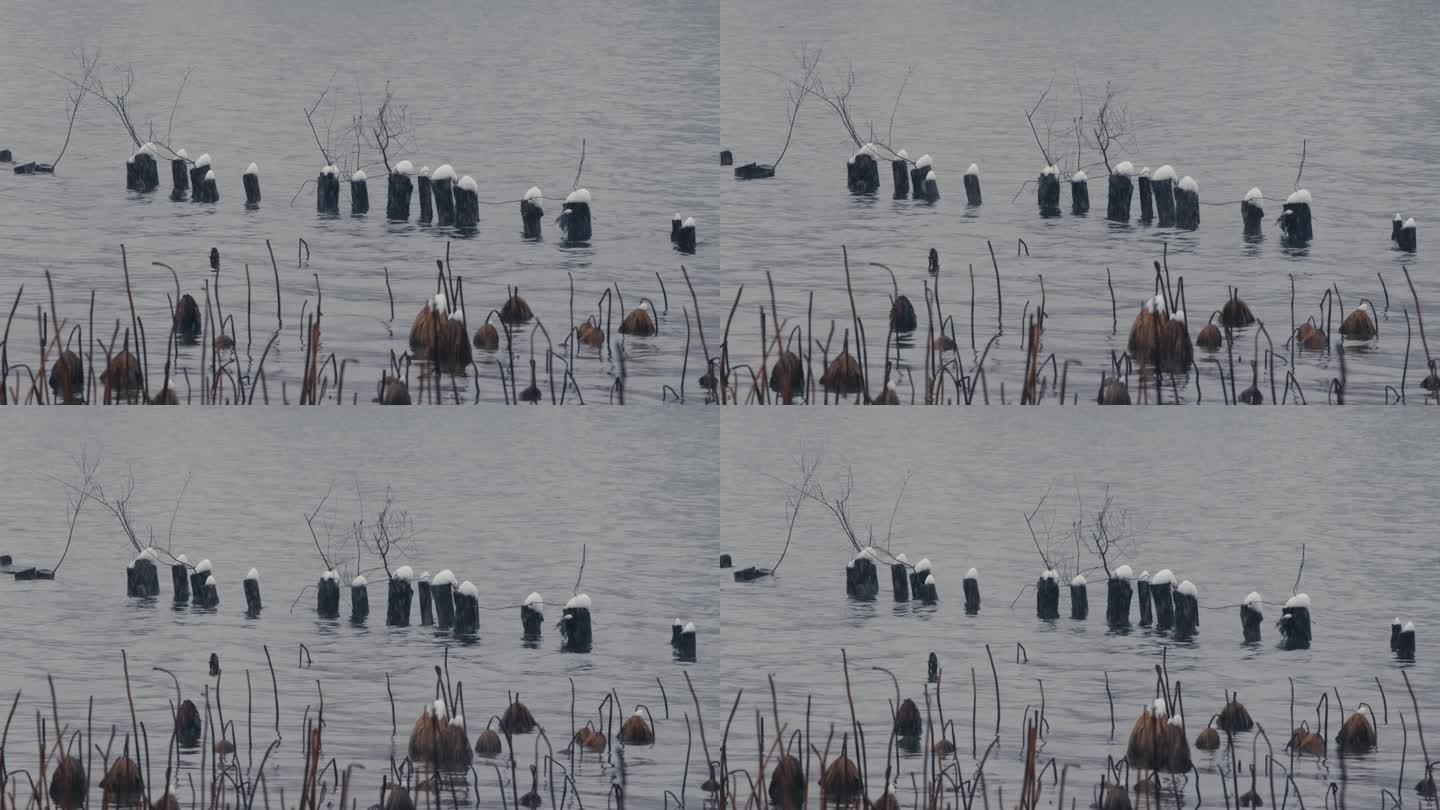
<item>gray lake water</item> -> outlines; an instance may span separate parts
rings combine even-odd
[[[860,137],[933,157],[942,195],[938,204],[892,200],[888,162],[882,163],[880,195],[856,198],[845,191],[845,162],[857,149],[832,110],[813,97],[804,103],[776,179],[722,185],[727,306],[738,284],[747,286],[732,335],[732,357],[761,358],[757,303],[769,304],[763,272],[772,272],[781,321],[811,329],[822,342],[834,320],[833,358],[851,321],[840,248],[848,247],[857,305],[870,345],[873,388],[881,383],[891,278],[869,262],[888,264],[919,313],[918,344],[926,340],[925,284],[939,288],[944,314],[953,315],[965,369],[972,368],[969,266],[975,268],[975,332],[979,349],[997,330],[997,295],[988,241],[999,259],[1004,334],[986,362],[991,400],[1004,379],[1014,400],[1024,375],[1022,314],[1040,306],[1042,275],[1048,316],[1042,353],[1083,362],[1081,397],[1090,394],[1112,351],[1124,352],[1130,320],[1153,291],[1153,268],[1167,243],[1171,276],[1183,275],[1192,337],[1234,285],[1262,321],[1284,361],[1276,371],[1284,388],[1293,275],[1295,321],[1304,322],[1333,283],[1349,309],[1367,297],[1381,314],[1378,342],[1347,345],[1350,401],[1384,402],[1386,384],[1399,388],[1406,347],[1403,306],[1415,314],[1400,266],[1409,265],[1422,302],[1433,310],[1437,289],[1423,244],[1419,255],[1395,252],[1388,237],[1395,212],[1425,220],[1438,199],[1428,171],[1440,157],[1437,67],[1429,54],[1440,30],[1436,16],[1415,3],[1277,2],[1158,3],[918,2],[893,11],[862,3],[735,0],[722,4],[721,139],[740,162],[773,162],[785,142],[788,110],[784,77],[799,81],[799,54],[821,55],[817,75],[835,95],[854,71],[848,106]],[[1077,158],[1072,121],[1083,113],[1088,133],[1108,83],[1128,108],[1133,134],[1111,158],[1157,169],[1166,163],[1199,181],[1201,226],[1194,232],[1105,222],[1106,170],[1092,147]],[[1302,182],[1314,197],[1315,240],[1305,249],[1283,248],[1274,220],[1293,189],[1306,140]],[[1033,182],[1045,164],[1024,114],[1051,88],[1036,114],[1039,133],[1062,170],[1062,217],[1039,218]],[[1299,355],[1293,370],[1308,402],[1326,401],[1325,387],[1339,372],[1334,354]],[[1264,240],[1242,240],[1239,200],[1254,185],[1267,196]],[[1087,217],[1071,216],[1068,178],[1078,164],[1090,175],[1091,210]],[[1247,386],[1256,337],[1252,328],[1238,335],[1235,351],[1239,389]],[[978,163],[985,202],[969,209],[960,179],[970,163]],[[1216,367],[1198,350],[1203,401],[1220,402]],[[1423,365],[1417,333],[1409,360],[1409,395]],[[937,282],[926,273],[928,249],[937,248],[942,272]],[[1107,267],[1114,284],[1120,331],[1113,335]],[[1195,401],[1194,383],[1180,379],[1181,397]],[[921,353],[910,350],[901,362],[921,366]],[[913,373],[917,399],[924,396],[922,373]],[[1020,238],[1030,255],[1016,258]]]
[[[301,306],[316,310],[315,274],[322,288],[325,350],[356,360],[362,399],[405,345],[412,318],[435,288],[435,260],[449,252],[455,274],[462,276],[470,330],[505,301],[507,285],[517,286],[556,342],[567,334],[574,280],[574,321],[584,320],[606,288],[616,284],[628,308],[645,295],[665,310],[658,272],[671,299],[657,336],[626,341],[631,396],[659,399],[664,384],[678,386],[685,345],[684,307],[695,317],[679,268],[685,263],[703,300],[719,283],[716,144],[718,129],[718,10],[711,0],[648,0],[590,5],[264,3],[242,8],[222,3],[102,3],[74,0],[35,13],[23,4],[0,4],[8,18],[29,21],[10,31],[0,52],[0,104],[6,109],[0,143],[21,161],[52,162],[65,139],[68,85],[54,73],[79,76],[78,49],[101,52],[99,75],[112,88],[133,68],[129,105],[139,136],[212,156],[222,199],[215,206],[169,201],[169,163],[162,163],[162,190],[146,195],[125,192],[124,161],[135,149],[111,109],[92,97],[82,105],[69,146],[54,176],[0,176],[0,276],[7,302],[25,284],[10,362],[37,364],[35,305],[46,303],[44,269],[51,269],[60,320],[89,328],[91,290],[95,291],[94,331],[107,342],[117,317],[129,325],[119,246],[126,246],[136,304],[155,354],[161,353],[174,281],[155,261],[175,267],[182,288],[203,303],[211,246],[223,256],[219,282],[225,313],[236,315],[242,367],[260,356],[275,325],[275,280],[265,240],[277,256],[284,331],[265,367],[273,400],[287,381],[293,397],[303,371]],[[415,224],[385,222],[385,169],[371,149],[356,157],[350,118],[362,110],[372,116],[388,81],[415,132],[404,144],[415,168],[449,163],[479,184],[482,220],[473,236]],[[316,216],[312,181],[325,163],[304,114],[328,84],[329,92],[314,117],[345,179],[360,164],[369,174],[371,213],[352,218],[346,187],[338,218]],[[584,142],[581,184],[593,194],[594,237],[587,247],[561,247],[554,219],[575,180]],[[586,401],[604,400],[617,369],[614,353],[581,352],[574,372]],[[522,241],[517,200],[534,184],[549,197],[542,241]],[[670,217],[677,211],[698,218],[699,255],[680,256],[669,243]],[[240,175],[252,161],[259,165],[263,199],[258,211],[245,210]],[[480,399],[502,401],[496,363],[478,351]],[[180,361],[198,388],[199,348],[183,350]],[[532,329],[517,329],[517,364],[524,369]],[[245,266],[251,274],[254,323],[246,325]],[[309,261],[297,268],[299,239],[309,243]],[[473,380],[457,383],[466,401],[475,397]],[[171,110],[188,66],[192,70],[172,119]],[[387,267],[394,298],[393,322],[384,275]],[[690,368],[701,364],[697,340]]]

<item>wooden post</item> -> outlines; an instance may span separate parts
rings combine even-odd
[[[258,207],[261,199],[257,164],[252,162],[247,168],[242,178],[242,182],[246,199],[245,206],[252,209]]]
[[[1244,235],[1250,237],[1257,237],[1261,235],[1264,214],[1263,205],[1263,195],[1259,187],[1253,187],[1245,195],[1241,205],[1241,209]]]
[[[402,160],[397,164],[392,172],[388,175],[387,184],[387,195],[386,214],[387,220],[401,222],[409,220],[411,194],[413,190],[413,184],[410,177],[414,172],[413,164],[407,160]]]
[[[367,176],[363,170],[357,170],[352,176],[350,183],[350,192],[351,212],[352,216],[367,214],[369,210],[369,202]]]
[[[967,198],[967,204],[971,206],[979,206],[982,202],[980,179],[978,164],[972,163],[967,169],[963,179],[963,183]]]
[[[1072,215],[1084,215],[1088,213],[1090,205],[1088,186],[1088,177],[1084,171],[1078,171],[1072,176],[1071,183],[1072,207]]]

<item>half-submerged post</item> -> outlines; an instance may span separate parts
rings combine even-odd
[[[928,202],[932,203],[937,202],[940,196],[938,185],[938,179],[936,174],[933,170],[927,170],[924,180],[924,199]]]
[[[1141,209],[1140,223],[1149,224],[1154,219],[1153,185],[1150,169],[1146,167],[1141,170],[1137,183],[1137,188]]]
[[[928,558],[923,558],[915,565],[910,574],[910,591],[913,599],[923,599],[925,588],[925,579],[931,575],[932,564]]]
[[[316,195],[317,213],[324,214],[338,214],[339,190],[338,170],[333,164],[323,167],[317,177],[317,186]]]
[[[1072,215],[1087,215],[1090,205],[1088,186],[1088,177],[1084,171],[1078,171],[1071,177]]]
[[[1152,180],[1152,190],[1155,200],[1155,207],[1156,219],[1158,226],[1164,228],[1175,226],[1175,201],[1174,188],[1176,176],[1174,168],[1167,164],[1159,168],[1154,174]]]
[[[1059,598],[1058,575],[1054,570],[1046,570],[1040,575],[1036,585],[1036,596],[1037,618],[1044,620],[1053,620],[1059,618],[1058,602]]]
[[[848,185],[850,192],[856,194],[872,194],[877,193],[880,185],[878,163],[878,153],[873,145],[867,143],[858,150],[847,163]]]
[[[1395,653],[1402,661],[1414,661],[1416,652],[1416,633],[1414,623],[1407,621],[1400,629],[1395,642]]]
[[[1042,169],[1037,181],[1037,203],[1041,217],[1051,217],[1060,215],[1060,190],[1058,178],[1058,169],[1052,165]]]
[[[184,554],[177,556],[175,563],[171,565],[172,585],[174,593],[173,599],[175,604],[186,604],[190,599],[190,585],[188,561]]]
[[[1309,190],[1301,189],[1288,196],[1284,204],[1279,223],[1284,239],[1293,244],[1302,244],[1310,242],[1313,238],[1311,207],[1312,198]]]
[[[924,182],[925,178],[932,168],[933,160],[929,154],[925,154],[916,160],[910,171],[911,191],[912,199],[917,200],[924,199]]]
[[[696,250],[696,220],[692,217],[688,217],[681,222],[677,237],[676,247],[682,254],[694,254]]]
[[[401,566],[390,577],[387,589],[387,625],[401,627],[409,625],[413,595],[412,581],[414,576],[413,569],[409,566]]]
[[[351,214],[356,215],[367,214],[369,210],[368,181],[366,173],[362,170],[357,170],[352,176],[350,183],[350,192]]]
[[[967,199],[967,204],[971,206],[979,206],[982,202],[980,179],[978,164],[972,163],[967,169],[963,178],[963,184]]]
[[[866,548],[846,565],[846,575],[847,595],[853,598],[867,600],[875,598],[879,590],[878,575],[870,549]]]
[[[455,611],[454,592],[455,578],[452,572],[447,569],[436,574],[431,583],[431,596],[434,606],[437,629],[444,630],[450,629],[454,626]]]
[[[211,167],[211,156],[207,153],[203,153],[189,169],[189,178],[191,190],[191,200],[198,203],[211,202],[205,198],[205,178]]]
[[[591,196],[589,190],[581,188],[571,192],[566,197],[560,220],[564,241],[572,244],[587,243],[592,236],[591,212],[590,208]]]
[[[453,168],[448,164],[443,164],[434,171],[430,177],[430,189],[433,195],[436,224],[442,226],[453,226],[455,222],[455,209],[454,186],[456,174]]]
[[[897,158],[891,161],[892,165],[893,199],[898,200],[908,199],[910,192],[910,173],[908,155],[905,150],[900,150],[897,154]]]
[[[1071,619],[1084,620],[1088,618],[1088,587],[1086,578],[1082,575],[1076,575],[1070,584]]]
[[[455,191],[455,224],[457,228],[472,229],[478,225],[478,184],[471,176],[465,175],[458,181]]]
[[[544,606],[543,599],[538,592],[532,592],[524,601],[521,607],[522,633],[525,640],[533,641],[541,637],[543,630],[544,614],[543,610]]]
[[[1136,594],[1139,612],[1139,625],[1143,627],[1150,626],[1153,622],[1153,604],[1151,600],[1151,588],[1150,584],[1151,576],[1148,571],[1143,571],[1136,582]]]
[[[694,662],[697,657],[697,646],[696,642],[697,632],[696,626],[693,622],[689,622],[680,628],[673,642],[674,651],[676,659],[683,662]]]
[[[1133,576],[1133,572],[1129,565],[1123,565],[1114,570],[1107,583],[1107,597],[1106,620],[1108,624],[1114,627],[1122,627],[1129,625],[1129,614],[1133,591],[1130,581]]]
[[[1401,250],[1413,253],[1417,251],[1417,228],[1415,219],[1413,217],[1405,220],[1400,229],[1397,244]]]
[[[191,571],[190,578],[191,603],[198,607],[209,607],[209,595],[207,591],[207,581],[211,579],[212,567],[211,563],[208,559],[204,559]]]
[[[731,150],[722,150],[720,153],[720,165],[723,167],[733,165],[733,154]]]
[[[532,240],[540,238],[542,233],[542,223],[544,215],[543,204],[543,195],[540,187],[531,187],[524,195],[521,201],[520,208],[522,220],[522,234],[523,238]]]
[[[159,186],[158,165],[153,144],[145,143],[127,161],[127,189],[145,193],[153,191]]]
[[[1168,569],[1163,569],[1151,578],[1150,585],[1150,596],[1154,607],[1156,628],[1163,631],[1168,630],[1174,625],[1174,574]]]
[[[243,588],[246,604],[246,617],[251,618],[256,618],[261,614],[262,606],[258,570],[255,568],[251,568],[244,579]]]
[[[1111,170],[1107,185],[1107,207],[1106,216],[1109,221],[1129,222],[1134,186],[1132,179],[1135,173],[1133,164],[1128,161],[1122,161]]]
[[[1188,579],[1181,582],[1176,590],[1174,600],[1174,625],[1172,636],[1178,638],[1187,638],[1193,636],[1198,629],[1198,588]]]
[[[433,206],[431,188],[431,169],[427,166],[422,168],[417,178],[417,196],[420,208],[418,223],[429,224],[433,217]]]
[[[1306,593],[1293,595],[1285,604],[1278,626],[1281,637],[1281,646],[1285,649],[1308,649],[1312,640],[1310,608],[1310,599]]]
[[[1245,236],[1256,237],[1261,235],[1264,214],[1263,205],[1263,195],[1259,187],[1252,187],[1245,195],[1242,200],[1241,207],[1243,226],[1243,232]]]
[[[189,188],[188,171],[188,154],[183,148],[176,152],[176,157],[171,160],[172,187],[171,199],[176,201],[184,199],[185,194]]]
[[[363,575],[357,575],[352,581],[350,589],[350,596],[351,610],[350,619],[352,623],[363,623],[368,617],[369,611],[368,588],[368,582]]]
[[[560,625],[563,650],[571,652],[589,652],[593,643],[590,611],[591,607],[591,600],[588,594],[580,594],[567,601]]]
[[[1263,621],[1262,600],[1259,592],[1252,592],[1245,597],[1240,609],[1240,613],[1242,626],[1243,640],[1248,643],[1254,643],[1261,640],[1261,625]]]
[[[252,161],[246,169],[242,177],[242,183],[245,194],[245,206],[252,209],[258,207],[261,197],[258,174],[258,165]]]
[[[421,575],[417,585],[422,626],[434,625],[432,589],[431,578],[427,571]]]
[[[339,617],[339,599],[340,598],[338,572],[331,570],[323,573],[317,582],[317,612],[320,617],[326,619],[334,619]]]
[[[401,160],[387,177],[387,188],[386,219],[392,221],[409,221],[411,195],[413,190],[413,184],[410,177],[414,172],[413,164],[407,160]]]
[[[896,602],[902,602],[909,601],[910,597],[908,561],[903,553],[896,556],[896,562],[890,566],[893,597]]]
[[[149,598],[157,596],[159,592],[158,571],[156,563],[157,558],[155,550],[147,548],[138,555],[127,567],[127,595],[133,597],[140,597]]]
[[[963,581],[964,603],[964,608],[967,615],[974,615],[979,612],[981,604],[977,569],[972,567],[966,573]]]
[[[218,202],[218,185],[216,175],[213,170],[206,170],[203,180],[203,186],[204,202],[209,203],[214,203]]]
[[[467,580],[460,584],[455,596],[455,619],[453,633],[458,636],[472,636],[478,633],[478,588],[471,582]]]
[[[1200,210],[1198,182],[1192,177],[1187,175],[1180,180],[1175,191],[1175,206],[1176,226],[1182,229],[1191,230],[1197,230],[1200,223]]]

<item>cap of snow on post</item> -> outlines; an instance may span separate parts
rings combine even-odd
[[[567,195],[559,222],[564,242],[574,245],[588,243],[592,237],[591,204],[591,193],[583,188],[571,192]]]
[[[563,650],[569,652],[589,652],[592,646],[591,610],[591,601],[588,594],[579,594],[566,602],[559,625]]]
[[[1313,232],[1311,208],[1312,199],[1309,190],[1301,189],[1289,195],[1284,204],[1278,223],[1285,243],[1295,246],[1303,245],[1313,240]]]
[[[1058,619],[1059,615],[1058,605],[1059,595],[1058,574],[1053,570],[1045,570],[1041,574],[1036,584],[1037,599],[1036,604],[1037,618],[1044,620],[1051,620]]]
[[[1041,217],[1053,217],[1060,215],[1060,191],[1058,175],[1058,170],[1054,165],[1043,167],[1037,181],[1037,203]]]

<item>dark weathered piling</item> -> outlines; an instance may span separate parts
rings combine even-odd
[[[1300,593],[1293,596],[1285,603],[1277,628],[1281,635],[1281,647],[1289,650],[1300,649],[1308,649],[1312,639],[1310,608],[1310,600],[1307,594]]]
[[[417,198],[419,202],[420,210],[417,222],[428,225],[433,219],[433,207],[431,181],[431,170],[427,167],[423,167],[417,179]]]
[[[764,164],[751,163],[735,167],[733,172],[736,180],[747,180],[773,178],[775,174],[775,170],[773,165]]]
[[[157,596],[159,592],[158,569],[156,563],[156,552],[152,549],[146,549],[129,564],[126,571],[127,581],[127,596],[150,598]]]
[[[1133,185],[1134,166],[1128,161],[1123,161],[1111,169],[1107,185],[1107,219],[1116,222],[1129,222],[1133,192]]]
[[[207,607],[212,606],[209,602],[210,594],[206,584],[212,580],[212,567],[209,559],[204,559],[191,571],[190,576],[191,604],[200,607]]]
[[[522,236],[527,239],[540,239],[542,232],[542,223],[544,215],[543,204],[543,195],[539,187],[531,187],[525,194],[521,201],[520,208],[522,219]]]
[[[421,577],[417,585],[422,626],[429,626],[434,624],[432,584],[430,576],[427,571]]]
[[[925,584],[925,580],[931,573],[932,569],[932,565],[928,558],[923,558],[911,569],[910,578],[910,587],[912,598],[917,599],[923,598]]]
[[[190,584],[188,562],[185,555],[180,555],[171,567],[173,599],[176,604],[184,604],[190,600]]]
[[[680,225],[676,247],[681,253],[688,254],[694,254],[696,251],[696,223],[694,217],[687,217]]]
[[[181,149],[176,154],[177,156],[170,161],[172,177],[172,189],[171,198],[175,200],[182,200],[189,188],[188,157],[185,150]]]
[[[456,179],[456,174],[453,168],[448,164],[444,164],[434,170],[430,177],[430,189],[434,203],[435,223],[440,226],[453,226],[455,222],[455,206],[454,187]]]
[[[878,154],[872,144],[865,144],[847,163],[847,178],[849,191],[854,194],[874,194],[878,192],[880,185],[880,178],[878,166]]]
[[[967,169],[963,178],[963,185],[967,199],[967,204],[971,206],[978,206],[982,204],[982,197],[978,164],[972,163]]]
[[[1279,219],[1279,225],[1285,240],[1292,244],[1304,244],[1313,240],[1313,230],[1311,208],[1312,197],[1308,190],[1300,189],[1288,196]]]
[[[1176,226],[1181,229],[1194,230],[1198,229],[1200,222],[1199,184],[1192,177],[1187,175],[1180,180],[1175,190],[1175,208]]]
[[[1088,185],[1088,177],[1084,171],[1077,171],[1070,180],[1072,204],[1072,215],[1084,215],[1088,213],[1090,206],[1090,199]]]
[[[218,188],[218,183],[216,175],[213,170],[207,170],[202,181],[203,201],[207,203],[215,203],[219,201]]]
[[[9,163],[13,162],[13,156],[11,150],[7,149],[0,149],[0,163]]]
[[[896,556],[896,563],[890,566],[893,597],[895,601],[900,602],[908,601],[910,596],[908,562],[903,554]]]
[[[368,213],[370,206],[368,192],[368,179],[366,173],[362,170],[357,170],[352,176],[350,183],[350,202],[352,215],[362,215]]]
[[[918,597],[922,603],[931,604],[938,602],[938,587],[936,579],[933,574],[927,574],[922,582],[920,591]]]
[[[541,637],[543,630],[544,615],[543,610],[544,606],[542,596],[537,592],[532,592],[524,601],[520,609],[523,636],[524,640],[535,640]]]
[[[1137,188],[1141,209],[1140,223],[1149,224],[1154,219],[1153,183],[1149,168],[1145,167],[1141,172],[1137,181]]]
[[[981,603],[977,569],[972,567],[967,572],[963,580],[964,606],[967,615],[974,615],[979,612]]]
[[[1155,202],[1156,221],[1159,227],[1175,227],[1175,200],[1174,189],[1176,177],[1175,169],[1167,164],[1159,168],[1154,174],[1152,180],[1152,191]]]
[[[1136,582],[1136,594],[1139,613],[1139,625],[1143,627],[1153,624],[1153,604],[1151,598],[1150,574],[1146,571],[1142,573]]]
[[[590,611],[592,602],[587,594],[580,594],[567,601],[560,624],[562,649],[569,652],[589,652],[593,643]]]
[[[910,171],[911,197],[915,200],[925,199],[924,179],[931,170],[933,161],[928,153],[916,160]]]
[[[386,622],[388,626],[409,626],[413,593],[413,569],[409,566],[401,566],[390,576],[387,588],[387,615]]]
[[[1416,652],[1416,632],[1413,622],[1407,622],[1400,630],[1396,641],[1395,650],[1397,656],[1402,660],[1414,661]]]
[[[1394,216],[1392,222],[1391,238],[1393,242],[1399,242],[1401,229],[1402,229],[1403,218],[1401,214],[1397,212]]]
[[[927,170],[924,180],[924,193],[923,198],[928,202],[934,203],[938,201],[940,197],[937,174],[932,170]]]
[[[588,242],[592,237],[591,208],[591,193],[584,188],[573,191],[567,195],[559,222],[565,243],[580,244]]]
[[[1150,595],[1155,614],[1156,629],[1164,631],[1170,629],[1174,623],[1174,575],[1169,569],[1163,569],[1150,579]]]
[[[898,200],[908,199],[910,192],[910,168],[907,153],[902,149],[898,154],[896,159],[891,161],[892,167],[893,199]]]
[[[1122,565],[1114,571],[1107,582],[1106,622],[1113,627],[1124,627],[1129,625],[1130,621],[1129,613],[1133,592],[1130,580],[1133,576],[1132,569],[1127,565]]]
[[[331,570],[322,574],[317,583],[317,613],[321,618],[328,619],[338,618],[340,593],[339,588],[339,579],[336,571]]]
[[[1041,217],[1059,216],[1060,212],[1060,191],[1057,168],[1053,166],[1047,166],[1042,171],[1037,180],[1037,203]]]
[[[212,173],[210,154],[206,153],[199,156],[189,170],[189,178],[191,190],[191,201],[199,203],[213,203],[219,199],[211,199],[208,194],[209,189],[206,184],[206,178]]]
[[[453,633],[458,636],[472,636],[478,634],[478,588],[468,580],[461,583],[455,594],[455,617]]]
[[[719,567],[723,569],[728,569],[733,567],[733,561],[730,554],[720,554]]]
[[[724,167],[733,165],[733,155],[731,150],[722,150],[720,153],[720,165]]]
[[[243,582],[243,591],[246,603],[246,616],[253,619],[259,617],[263,608],[262,604],[258,571],[256,568],[250,568]]]
[[[1198,590],[1194,584],[1187,579],[1180,583],[1174,595],[1174,626],[1171,635],[1177,638],[1187,638],[1192,636],[1197,632],[1199,620],[1198,609]]]
[[[368,582],[363,575],[358,575],[352,581],[350,589],[350,602],[351,606],[350,619],[352,623],[363,623],[368,617],[369,611],[368,588]]]
[[[158,165],[152,144],[146,143],[128,159],[126,164],[127,184],[127,189],[144,193],[154,191],[159,185]]]
[[[692,621],[682,627],[673,645],[676,659],[685,662],[694,662],[697,657],[697,631],[696,626]]]
[[[455,613],[454,591],[456,582],[453,573],[447,569],[438,573],[431,582],[430,589],[435,615],[435,626],[441,630],[451,629],[454,625]]]
[[[1262,600],[1258,592],[1251,592],[1246,597],[1240,608],[1240,613],[1242,628],[1243,640],[1248,643],[1254,643],[1261,640],[1261,626],[1263,619]]]
[[[338,215],[339,197],[340,192],[338,174],[338,169],[332,165],[326,165],[318,174],[316,182],[316,213]]]
[[[401,160],[387,177],[386,219],[392,221],[408,221],[413,184],[410,177],[414,172],[413,164],[407,160]]]
[[[1241,204],[1241,208],[1244,236],[1261,236],[1264,212],[1263,207],[1263,195],[1259,187],[1253,187],[1245,195]]]
[[[879,588],[878,575],[874,560],[868,548],[846,565],[846,573],[847,595],[857,599],[867,600],[877,597]]]
[[[477,227],[479,217],[478,184],[471,176],[465,175],[458,181],[455,191],[455,224],[457,228],[470,229]]]
[[[1084,620],[1088,618],[1088,584],[1086,578],[1082,575],[1076,575],[1070,584],[1070,595],[1071,619]]]
[[[242,176],[242,183],[245,196],[245,204],[247,208],[254,208],[259,205],[261,198],[257,163],[251,162]]]
[[[1417,251],[1417,228],[1415,218],[1408,218],[1401,226],[1397,240],[1397,245],[1401,250],[1413,253]]]
[[[1058,576],[1054,570],[1045,570],[1036,582],[1036,600],[1037,618],[1044,620],[1051,620],[1058,619],[1059,615],[1058,603],[1059,597]]]
[[[670,237],[672,244],[678,243],[679,231],[684,218],[677,212],[672,215]]]

